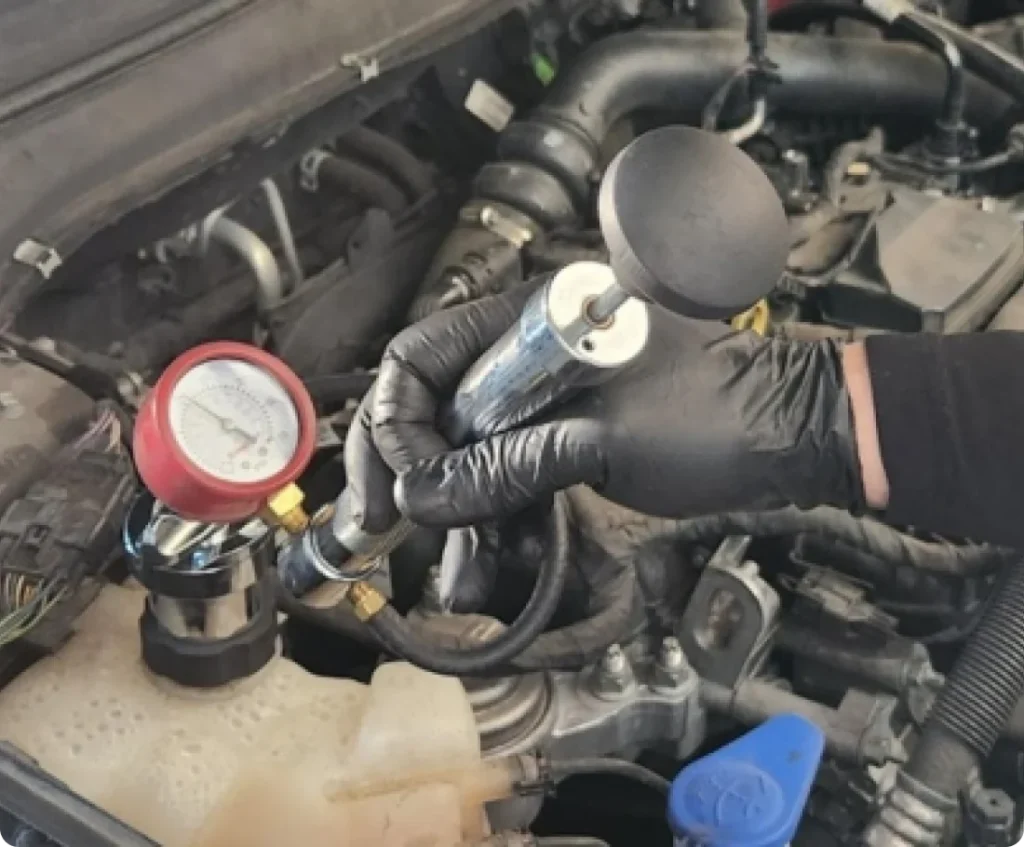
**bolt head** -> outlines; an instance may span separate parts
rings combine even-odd
[[[677,638],[670,636],[663,640],[659,657],[660,664],[667,669],[677,669],[685,664],[685,659],[681,645]]]
[[[625,671],[626,667],[626,658],[621,648],[618,644],[612,644],[606,651],[602,659],[602,670],[614,674],[619,674]]]
[[[632,669],[626,656],[619,645],[612,645],[607,650],[592,676],[591,689],[595,696],[604,699],[615,699],[629,693],[635,687],[635,679]]]
[[[999,789],[982,789],[971,794],[970,801],[970,816],[981,825],[987,828],[999,828],[1011,825],[1015,817],[1015,805],[1012,799],[1003,791]]]

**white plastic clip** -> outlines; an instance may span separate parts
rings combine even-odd
[[[359,69],[361,82],[365,83],[379,76],[380,72],[379,60],[375,57],[367,57],[356,54],[346,54],[341,57],[341,64],[345,67]]]
[[[49,280],[58,267],[62,266],[62,259],[59,253],[54,248],[30,238],[21,242],[15,249],[13,255],[14,260],[37,270],[43,278]]]

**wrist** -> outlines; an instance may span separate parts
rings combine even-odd
[[[842,363],[843,377],[849,394],[854,428],[855,440],[865,499],[869,507],[879,509],[887,507],[889,499],[889,485],[882,456],[866,349],[862,342],[844,345],[842,352]]]

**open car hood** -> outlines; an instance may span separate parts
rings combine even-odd
[[[500,15],[514,4],[508,0],[301,0],[17,0],[0,10],[0,184],[4,187],[0,213],[0,318],[14,312],[90,234],[225,158],[241,162],[246,148],[283,143],[297,119],[362,85],[367,90],[363,110],[386,94],[389,77]],[[341,125],[362,119],[359,98],[346,98],[321,130],[327,138]],[[318,143],[312,127],[306,126],[303,143]]]

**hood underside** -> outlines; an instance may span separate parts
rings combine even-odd
[[[380,0],[372,3],[331,0],[37,0],[19,0],[0,11],[0,183],[5,187],[0,212],[0,316],[16,310],[46,278],[32,262],[33,250],[17,250],[28,241],[55,252],[34,251],[63,259],[92,233],[222,159],[243,140],[264,146],[278,142],[284,130],[296,119],[361,85],[367,88],[367,107],[403,69],[500,15],[512,4],[506,0]],[[357,101],[335,123],[362,119]]]

